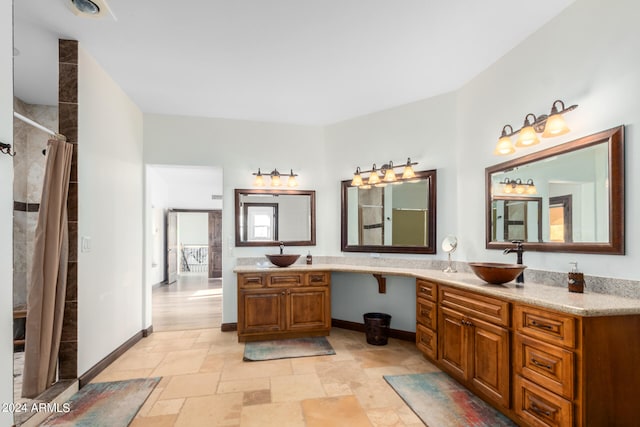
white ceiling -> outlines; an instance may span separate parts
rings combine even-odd
[[[57,104],[57,38],[76,39],[102,66],[144,112],[181,115],[244,119],[322,125],[384,109],[455,90],[481,72],[568,6],[575,0],[483,0],[206,0],[184,1],[154,0],[107,0],[116,18],[90,19],[74,16],[66,5],[69,0],[15,0],[14,45],[21,53],[15,57],[15,94],[26,102],[53,105]]]

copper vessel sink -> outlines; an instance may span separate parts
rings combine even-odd
[[[291,265],[296,262],[300,255],[290,254],[267,254],[266,256],[270,262],[279,267],[286,267]]]
[[[517,276],[528,266],[517,264],[494,263],[488,262],[473,262],[468,264],[475,274],[481,279],[490,284],[501,284],[509,282],[517,278]]]

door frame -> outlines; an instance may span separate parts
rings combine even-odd
[[[221,217],[222,213],[222,209],[194,209],[172,208],[167,208],[167,220],[170,213],[205,213],[209,214],[219,212]],[[216,233],[211,233],[209,229],[207,234],[208,238],[208,242],[209,260],[211,260],[211,254],[215,251],[219,251],[220,255],[220,259],[222,259],[222,240],[220,240],[219,244],[215,244],[213,237]],[[208,278],[220,278],[222,275],[212,274],[211,266],[209,266],[207,274]],[[168,255],[165,259],[165,270],[167,273],[167,283],[169,279],[168,271],[169,263],[169,258]],[[168,251],[168,231],[165,237],[164,248],[166,254]],[[220,237],[222,234],[222,222],[220,221],[220,228],[218,234]],[[208,222],[210,225],[210,221],[208,218]]]

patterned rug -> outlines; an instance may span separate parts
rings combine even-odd
[[[40,426],[60,426],[69,427],[73,426],[100,427],[128,426],[131,422],[143,404],[161,379],[159,376],[154,378],[138,379],[112,382],[90,383],[73,395],[69,401],[59,407],[59,412],[46,419]]]
[[[513,422],[467,390],[443,372],[389,376],[383,377],[425,424],[430,427],[496,427],[517,426]]]
[[[328,355],[334,355],[335,351],[325,337],[311,337],[307,338],[303,338],[253,342],[245,343],[244,357],[243,361],[259,361],[279,359],[315,356]]]

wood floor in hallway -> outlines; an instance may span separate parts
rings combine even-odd
[[[163,284],[153,289],[152,295],[153,313],[152,322],[154,331],[170,331],[215,328],[220,328],[222,316],[222,279],[208,279],[205,274],[180,274],[176,283],[168,284]]]

